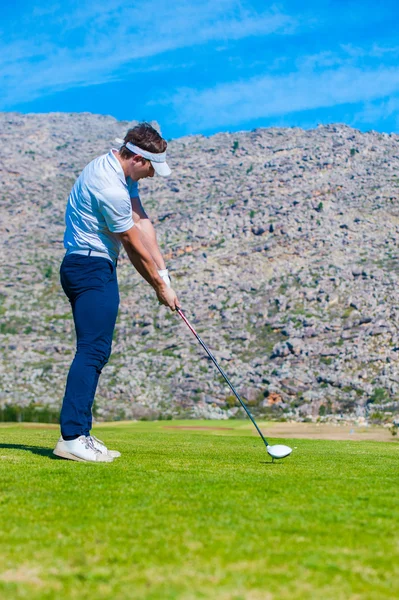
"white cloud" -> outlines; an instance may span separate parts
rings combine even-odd
[[[127,74],[122,72],[127,65],[141,58],[158,56],[162,53],[213,41],[237,40],[251,36],[292,33],[297,23],[289,16],[275,10],[257,14],[244,8],[240,0],[207,0],[192,2],[180,0],[168,4],[161,0],[145,5],[134,5],[126,0],[100,1],[96,3],[82,3],[74,5],[54,5],[40,15],[40,25],[36,32],[28,16],[21,17],[21,27],[17,28],[18,34],[0,45],[0,76],[3,80],[1,88],[0,108],[7,108],[19,102],[23,102],[70,87],[97,84],[121,78]],[[128,68],[134,71],[134,64]]]
[[[399,95],[397,95],[392,97],[374,102],[366,102],[362,110],[354,115],[353,121],[356,123],[373,123],[386,120],[395,115],[398,120],[399,118]]]
[[[243,81],[219,85],[207,90],[183,89],[166,101],[173,105],[176,115],[176,121],[182,124],[190,124],[195,130],[226,126],[231,126],[257,119],[284,115],[300,111],[375,100],[399,92],[399,67],[364,70],[359,68],[342,66],[334,70],[329,70],[319,73],[310,73],[308,69],[282,76],[265,76]]]
[[[327,50],[312,55],[300,56],[296,62],[297,65],[300,70],[304,70],[308,69],[311,71],[319,69],[335,67],[341,65],[350,63],[347,56],[343,56],[342,53],[334,52]]]
[[[375,43],[370,46],[361,47],[350,44],[342,44],[337,46],[334,50],[322,50],[317,53],[298,57],[296,63],[299,69],[306,69],[314,70],[335,67],[344,65],[349,66],[355,66],[362,63],[367,59],[369,64],[377,61],[373,60],[384,58],[386,63],[393,63],[399,56],[399,46],[383,46]]]
[[[345,44],[341,46],[344,51],[351,57],[355,59],[362,58],[380,58],[384,57],[395,58],[399,56],[399,46],[382,46],[376,43],[375,43],[369,48],[359,47],[352,44]]]

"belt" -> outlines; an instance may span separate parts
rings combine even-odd
[[[113,260],[108,253],[93,250],[89,249],[67,249],[66,255],[75,254],[86,256],[98,257],[105,258],[110,261],[117,265],[117,259]]]

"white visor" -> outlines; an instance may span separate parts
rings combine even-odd
[[[150,161],[156,173],[161,176],[168,176],[171,174],[171,170],[166,161],[166,151],[161,153],[153,153],[145,150],[129,142],[125,143],[122,139],[116,139],[117,142],[125,146],[132,152],[141,156],[146,159]]]

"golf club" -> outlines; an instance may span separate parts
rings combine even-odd
[[[292,452],[292,448],[285,445],[270,445],[265,438],[259,428],[249,410],[237,392],[224,371],[220,366],[207,346],[203,341],[180,308],[176,308],[177,312],[197,339],[219,371],[231,389],[255,427],[266,447],[268,453],[273,459],[281,459],[286,457]]]

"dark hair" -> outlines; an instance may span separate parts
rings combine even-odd
[[[128,130],[128,131],[124,138],[125,144],[129,142],[147,151],[155,153],[161,153],[165,151],[167,146],[167,143],[155,129],[147,122],[143,122]],[[123,146],[119,151],[121,158],[126,159],[130,158],[135,154],[126,148],[126,146]]]

